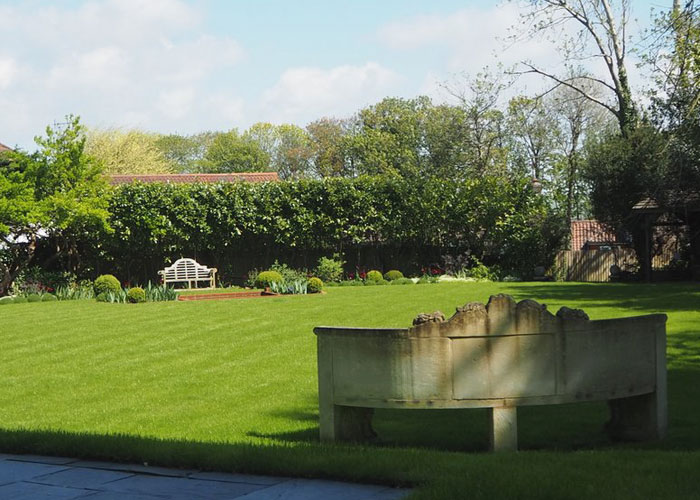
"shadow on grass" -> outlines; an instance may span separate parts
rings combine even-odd
[[[589,402],[558,405],[518,407],[519,450],[573,451],[617,448],[626,449],[700,450],[700,386],[697,382],[700,370],[692,369],[671,369],[669,373],[669,435],[664,441],[624,443],[612,441],[603,430],[609,416],[606,402]],[[447,410],[394,410],[380,409],[375,411],[373,425],[378,434],[377,439],[365,444],[373,448],[422,448],[454,452],[483,452],[488,451],[489,409]],[[248,436],[291,444],[318,443],[318,410],[311,406],[303,410],[270,413],[276,417],[307,423],[314,423],[313,427],[289,432],[269,433],[249,432]]]
[[[574,304],[585,309],[586,306],[618,308],[621,312],[632,311],[638,311],[648,314],[654,312],[661,312],[665,313],[674,312],[697,311],[700,303],[700,283],[675,283],[653,284],[628,283],[606,284],[602,287],[598,284],[584,283],[518,284],[508,284],[507,289],[519,298],[531,298],[541,302],[551,301],[557,304],[570,306]]]

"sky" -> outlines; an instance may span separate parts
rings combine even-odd
[[[136,128],[162,133],[190,134],[208,130],[244,129],[257,122],[292,123],[303,126],[320,117],[343,118],[388,96],[409,98],[426,94],[439,103],[449,99],[442,84],[459,86],[464,74],[475,75],[486,66],[510,66],[526,59],[556,70],[561,58],[552,45],[544,39],[507,43],[508,30],[518,23],[521,7],[515,2],[480,0],[356,0],[350,1],[313,0],[0,0],[0,143],[30,151],[36,149],[32,137],[43,134],[46,125],[62,122],[67,114],[79,115],[86,126],[100,128]],[[649,24],[650,7],[665,8],[672,0],[632,0],[637,30]],[[533,76],[519,79],[518,89],[526,92],[544,85]],[[633,80],[641,85],[641,76],[633,75]]]

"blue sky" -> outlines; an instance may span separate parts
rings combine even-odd
[[[545,40],[522,43],[504,50],[503,38],[519,16],[518,3],[487,1],[356,0],[352,2],[305,0],[122,0],[18,1],[0,0],[0,17],[4,29],[0,35],[0,142],[33,150],[33,136],[42,133],[45,126],[70,113],[79,114],[90,127],[140,128],[165,133],[192,133],[205,130],[243,129],[258,121],[304,125],[321,116],[343,117],[386,96],[412,97],[424,93],[439,101],[447,98],[438,83],[456,80],[459,73],[475,74],[486,65],[512,65],[523,59],[532,59],[542,65],[555,68],[560,57]],[[648,23],[650,5],[664,6],[672,1],[633,0],[634,13],[642,25]],[[542,83],[531,79],[518,83],[523,91]]]

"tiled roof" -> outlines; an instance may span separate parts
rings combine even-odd
[[[169,174],[135,175],[110,175],[110,184],[126,184],[135,182],[150,183],[162,182],[163,183],[214,183],[223,182],[227,183],[240,181],[255,182],[279,181],[277,172],[252,172],[250,173],[202,174]]]
[[[571,250],[580,250],[584,247],[586,243],[626,243],[619,240],[616,234],[610,231],[600,222],[596,220],[573,220],[571,223],[571,242],[570,246]]]
[[[12,151],[12,149],[8,147],[1,143],[0,144],[0,152],[7,151]]]

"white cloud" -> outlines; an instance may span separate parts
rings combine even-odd
[[[11,58],[0,58],[0,89],[4,89],[10,86],[15,78],[17,74],[18,70],[16,62]]]
[[[540,40],[526,40],[510,46],[507,41],[511,28],[519,23],[521,11],[515,3],[505,3],[491,8],[467,8],[445,15],[423,15],[390,23],[380,28],[378,35],[379,41],[391,48],[399,50],[414,50],[419,48],[430,47],[447,52],[449,69],[453,71],[466,71],[475,73],[485,66],[492,66],[498,62],[508,66],[525,59],[551,62],[555,56],[555,49],[547,42]]]
[[[246,57],[240,44],[230,37],[202,34],[203,17],[197,7],[182,0],[88,0],[73,7],[58,2],[47,7],[29,2],[0,6],[0,17],[3,21],[3,42],[0,48],[0,105],[0,129],[3,142],[16,142],[28,149],[32,148],[32,137],[40,133],[46,125],[69,113],[80,114],[84,123],[110,127],[136,127],[165,131],[177,128],[190,133],[190,124],[201,123],[204,113],[218,126],[233,114],[230,105],[219,111],[209,105],[211,88],[221,84],[217,80],[220,72],[233,70]],[[21,120],[12,115],[20,110],[29,118]]]
[[[309,67],[292,68],[285,71],[275,85],[265,91],[262,98],[262,115],[273,122],[295,121],[308,121],[324,116],[345,116],[384,97],[399,80],[399,76],[394,72],[374,62],[369,62],[361,66],[343,65],[328,69]]]

